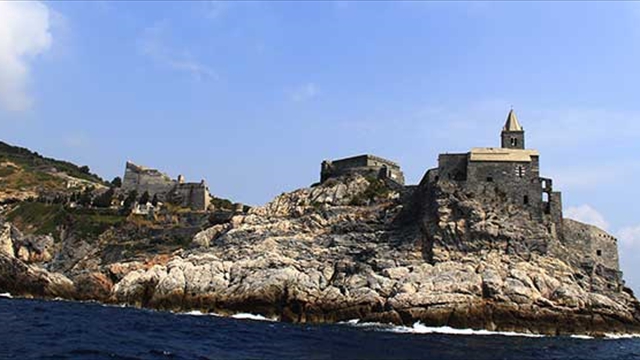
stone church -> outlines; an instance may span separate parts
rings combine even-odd
[[[467,191],[478,194],[482,193],[485,188],[490,187],[504,194],[506,200],[529,211],[533,218],[539,221],[550,221],[559,231],[562,227],[562,197],[560,192],[553,191],[552,180],[540,176],[540,157],[537,150],[526,149],[525,130],[519,122],[514,111],[512,109],[508,114],[506,121],[501,133],[501,148],[472,148],[469,152],[453,154],[448,153],[439,155],[438,168],[430,170],[427,174],[431,181],[447,180],[455,182]]]

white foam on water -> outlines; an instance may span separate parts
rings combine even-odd
[[[574,339],[589,340],[595,339],[594,338],[594,337],[586,335],[571,335],[570,337]]]
[[[633,339],[640,338],[640,334],[605,334],[605,339],[613,340],[626,339]]]
[[[176,313],[180,315],[198,316],[207,316],[212,314],[210,314],[204,313],[200,311],[196,310],[191,310],[193,311],[186,312],[182,312]]]
[[[484,330],[462,329],[458,329],[445,326],[443,327],[429,327],[417,321],[412,327],[402,326],[395,326],[387,324],[373,323],[361,323],[356,320],[352,320],[345,323],[348,325],[363,327],[374,327],[380,330],[398,333],[415,334],[436,334],[455,335],[470,336],[474,335],[485,336],[499,336],[522,337],[528,337],[537,338],[544,337],[544,335],[512,332],[504,332]]]
[[[13,296],[9,293],[0,293],[0,298],[13,298]]]
[[[231,316],[232,318],[237,319],[247,320],[264,321],[268,321],[270,322],[277,321],[277,319],[272,319],[259,315],[248,313],[239,313]]]

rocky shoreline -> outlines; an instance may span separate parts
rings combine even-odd
[[[506,205],[485,203],[464,198],[454,187],[444,185],[428,192],[423,188],[398,188],[357,174],[281,195],[268,204],[206,229],[195,235],[188,247],[170,252],[128,255],[124,250],[117,254],[106,235],[90,246],[75,238],[71,247],[63,245],[71,239],[54,242],[47,236],[25,235],[6,221],[0,236],[0,293],[7,292],[15,296],[88,300],[173,311],[198,311],[225,314],[248,312],[290,322],[326,323],[354,320],[411,326],[418,321],[426,325],[554,335],[576,334],[597,335],[605,333],[640,333],[640,305],[630,290],[606,269],[563,254],[568,253],[562,243],[532,221],[513,222],[513,210]],[[574,234],[591,231],[589,226],[566,220]]]

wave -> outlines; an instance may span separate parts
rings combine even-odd
[[[0,298],[13,298],[13,296],[9,293],[0,293]]]
[[[268,318],[261,315],[259,315],[248,313],[239,313],[231,316],[232,318],[237,319],[247,320],[262,321],[266,321],[273,322],[278,320],[276,319]]]
[[[466,336],[498,336],[521,337],[527,337],[538,338],[545,337],[544,335],[523,333],[467,329],[458,329],[445,326],[441,327],[430,327],[418,322],[414,323],[412,327],[404,326],[397,326],[388,324],[372,323],[362,323],[357,320],[351,320],[341,324],[360,327],[369,327],[379,331],[387,331],[396,333],[417,334],[440,334]]]
[[[229,316],[216,313],[204,313],[197,310],[185,312],[176,313],[180,315],[197,316],[204,316],[225,317],[229,317],[240,320],[266,321],[272,322],[277,321],[277,319],[269,318],[261,315],[248,313],[240,313],[234,314]]]
[[[613,340],[628,339],[635,339],[640,338],[640,334],[605,334],[605,339]]]

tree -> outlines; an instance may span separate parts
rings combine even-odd
[[[137,191],[133,190],[128,193],[128,194],[124,201],[123,208],[121,209],[122,213],[127,214],[132,210],[138,196]]]
[[[102,208],[106,208],[110,207],[114,196],[114,190],[113,188],[109,188],[109,189],[98,196],[94,201],[94,206]]]
[[[151,202],[154,207],[156,207],[158,205],[159,201],[157,194],[154,194],[153,198]]]
[[[148,191],[145,191],[140,198],[139,203],[142,204],[147,204],[150,200],[150,195]]]
[[[116,176],[111,182],[112,187],[119,188],[122,186],[122,179],[118,176]]]
[[[87,165],[83,166],[79,168],[80,172],[84,173],[85,174],[90,174],[90,169]]]
[[[78,199],[78,203],[83,206],[89,206],[92,204],[93,196],[92,197],[93,188],[91,187],[87,187],[82,193]]]

